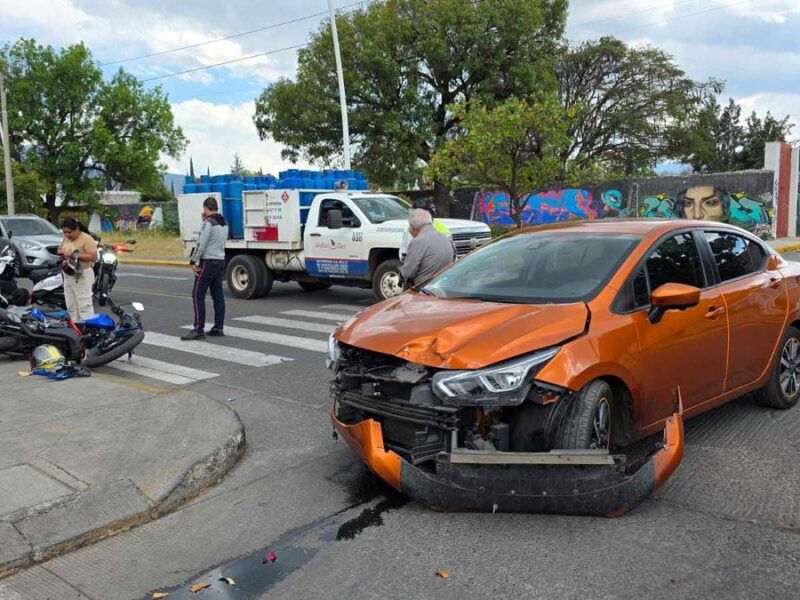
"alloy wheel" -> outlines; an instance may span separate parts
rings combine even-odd
[[[800,388],[800,341],[796,338],[791,337],[787,340],[782,350],[781,354],[779,374],[779,384],[784,395],[788,398],[795,396]]]
[[[611,413],[608,399],[604,397],[598,401],[597,410],[594,417],[592,435],[589,447],[592,449],[608,449],[610,440],[610,417]]]

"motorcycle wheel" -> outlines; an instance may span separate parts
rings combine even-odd
[[[131,351],[143,341],[145,334],[143,330],[134,330],[118,337],[113,344],[99,352],[97,348],[93,348],[87,351],[87,354],[80,365],[90,368],[96,368],[107,364],[123,356]]]
[[[99,306],[104,306],[107,304],[106,297],[110,290],[110,283],[111,275],[108,273],[103,273],[99,282],[97,292],[98,298],[98,302]]]
[[[6,352],[15,349],[19,344],[18,338],[11,336],[4,336],[0,338],[0,352]]]

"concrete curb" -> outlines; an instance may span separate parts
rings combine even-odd
[[[189,263],[188,259],[183,260],[165,259],[153,259],[123,258],[119,258],[119,263],[129,265],[154,266],[167,266],[188,267]]]
[[[0,523],[8,529],[3,538],[12,542],[8,544],[0,543],[0,580],[20,570],[126,530],[159,518],[177,509],[223,479],[243,455],[246,443],[244,427],[237,413],[227,406],[234,418],[235,429],[218,448],[192,465],[170,491],[157,501],[151,501],[129,480],[123,479],[75,494],[45,514],[24,516],[11,523]],[[113,516],[113,520],[106,523],[94,523],[84,531],[64,530],[63,524],[72,522],[76,516],[86,512]]]
[[[793,244],[788,244],[776,246],[772,247],[779,253],[782,254],[796,251],[800,250],[800,243],[791,243]]]

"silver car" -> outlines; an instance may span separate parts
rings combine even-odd
[[[57,252],[63,236],[60,230],[46,220],[38,216],[30,214],[9,216],[0,216],[0,237],[10,238],[16,249],[19,259],[20,275],[27,276],[31,270],[53,264],[59,260]]]

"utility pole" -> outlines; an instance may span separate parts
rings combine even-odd
[[[333,4],[333,0],[328,0],[328,5],[330,14],[331,26],[336,63],[339,89],[339,95],[342,117],[344,168],[350,171],[351,167],[349,137],[349,129],[345,87],[336,22]]]
[[[10,150],[10,139],[8,127],[8,115],[6,103],[6,94],[4,84],[4,78],[2,72],[0,72],[0,115],[2,139],[4,162],[6,185],[7,206],[8,214],[15,215],[15,208],[13,182],[11,167]]]

